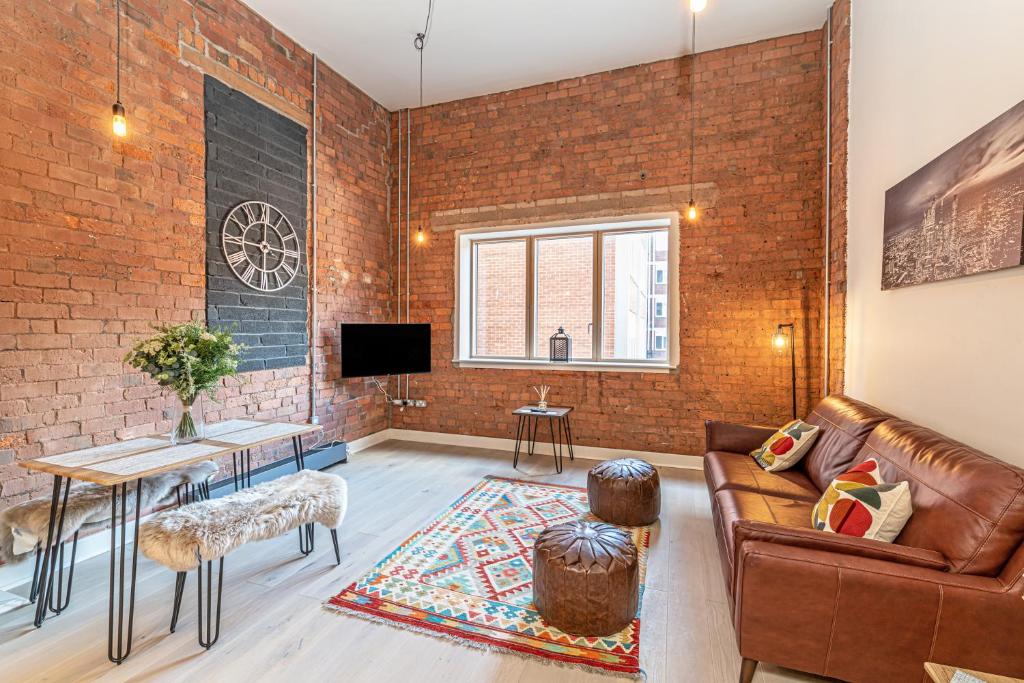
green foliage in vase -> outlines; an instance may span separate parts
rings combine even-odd
[[[222,329],[211,330],[201,323],[191,322],[172,326],[168,325],[155,327],[159,334],[137,343],[124,358],[126,363],[150,375],[161,386],[171,388],[185,406],[191,406],[200,393],[206,392],[211,398],[215,398],[215,392],[221,378],[236,375],[240,352],[244,349],[244,345],[234,343],[230,332]]]

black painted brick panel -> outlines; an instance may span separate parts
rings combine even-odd
[[[305,365],[308,352],[307,321],[307,273],[305,256],[306,226],[307,160],[306,128],[208,76],[204,78],[206,134],[206,198],[207,220],[206,261],[207,283],[207,320],[212,327],[226,327],[234,331],[235,340],[250,346],[239,368],[242,372]],[[238,280],[226,263],[221,246],[221,225],[230,210],[242,202],[252,200],[267,201],[286,215],[299,237],[303,263],[291,284],[278,292],[264,293],[251,289]]]

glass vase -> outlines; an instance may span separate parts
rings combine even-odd
[[[205,423],[203,413],[201,396],[197,396],[191,402],[178,396],[174,403],[172,418],[172,427],[170,438],[172,444],[186,444],[205,438]]]

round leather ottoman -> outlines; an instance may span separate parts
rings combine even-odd
[[[630,534],[614,526],[598,522],[577,521],[556,525],[543,530],[535,541],[533,559],[533,577],[534,605],[547,623],[567,633],[588,636],[602,636],[617,633],[631,623],[637,613],[639,597],[639,575],[637,551]]]
[[[610,523],[625,526],[643,526],[651,524],[659,518],[661,503],[659,473],[651,464],[639,459],[628,458],[602,462],[591,469],[588,476],[588,496],[590,508],[594,515]]]

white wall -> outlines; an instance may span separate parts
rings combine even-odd
[[[849,148],[849,261],[846,393],[1024,467],[1024,267],[884,292],[880,288],[884,191],[1024,98],[1024,0],[853,0]]]

